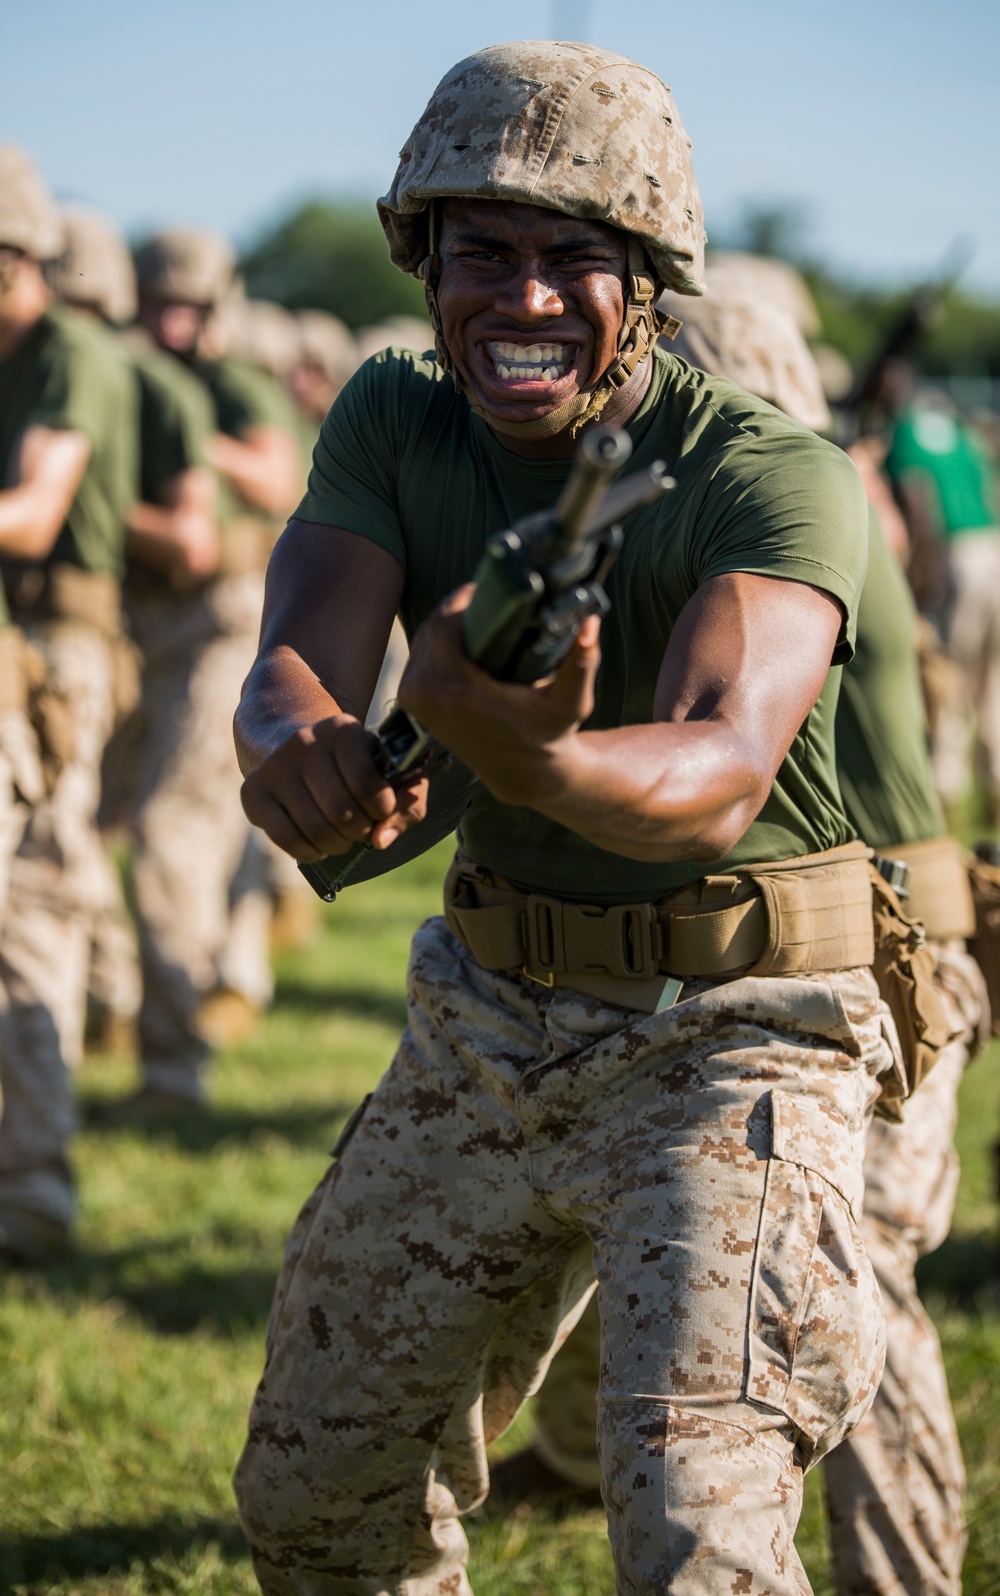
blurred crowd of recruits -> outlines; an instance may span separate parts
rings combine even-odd
[[[197,230],[162,231],[132,253],[109,219],[81,209],[59,211],[25,152],[0,146],[0,551],[4,580],[0,601],[0,1250],[17,1259],[42,1260],[69,1245],[76,1202],[69,1153],[75,1118],[72,1078],[88,1039],[99,1052],[135,1052],[141,1072],[134,1094],[108,1111],[121,1122],[159,1120],[197,1109],[213,1048],[241,1040],[272,996],[270,952],[313,936],[316,905],[292,863],[249,826],[241,810],[230,719],[255,650],[268,552],[303,494],[313,444],[327,410],[360,363],[390,345],[427,349],[433,341],[429,323],[402,317],[353,333],[331,315],[247,298],[226,240]],[[910,571],[922,615],[921,643],[937,787],[951,811],[962,809],[976,770],[994,823],[1000,816],[1000,548],[990,443],[933,391],[914,391],[911,371],[898,359],[887,363],[851,450],[890,545]],[[671,349],[707,371],[721,372],[818,431],[837,433],[836,408],[853,384],[844,357],[820,343],[817,311],[802,276],[779,261],[721,252],[711,259],[706,298],[662,305],[685,323]],[[371,709],[376,716],[391,698],[406,649],[397,629]],[[126,909],[114,856],[127,847],[132,905]]]

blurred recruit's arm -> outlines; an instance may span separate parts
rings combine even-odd
[[[49,554],[63,526],[89,460],[91,444],[81,432],[34,426],[25,431],[14,454],[11,485],[0,489],[0,555],[26,560],[42,560]]]

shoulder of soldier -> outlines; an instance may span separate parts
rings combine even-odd
[[[132,365],[144,394],[154,402],[169,402],[197,412],[207,426],[212,424],[212,402],[208,389],[198,376],[179,359],[159,349],[150,342],[126,335],[123,341],[127,357]]]
[[[276,425],[294,431],[294,419],[291,401],[279,381],[261,368],[237,356],[226,355],[211,361],[196,361],[193,368],[195,375],[203,381],[211,392],[222,417],[238,418],[246,425]]]

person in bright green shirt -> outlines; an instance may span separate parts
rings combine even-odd
[[[1000,531],[994,462],[973,429],[941,397],[929,392],[902,406],[894,421],[885,465],[908,518],[918,603],[935,621],[964,681],[964,699],[945,705],[934,728],[934,762],[936,783],[949,812],[961,809],[976,769],[982,774],[989,814],[994,821],[1000,816]],[[905,368],[890,375],[912,387],[912,377]]]

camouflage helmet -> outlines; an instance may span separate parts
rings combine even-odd
[[[140,292],[164,299],[204,306],[215,306],[223,300],[231,288],[235,270],[235,257],[229,244],[222,236],[197,230],[175,229],[155,236],[140,248],[136,257],[136,272]]]
[[[820,320],[813,296],[801,272],[784,260],[736,251],[713,251],[709,258],[710,274],[718,292],[725,285],[729,292],[744,299],[759,298],[783,310],[793,320],[805,338],[814,338],[820,331]]]
[[[44,182],[27,153],[16,146],[0,144],[0,246],[7,246],[21,251],[39,261],[49,260],[57,254],[62,246],[63,230],[61,219]]]
[[[413,316],[399,315],[387,317],[380,323],[358,329],[356,338],[361,360],[365,360],[382,350],[394,346],[408,349],[421,353],[433,347],[435,335],[432,327],[427,321]]]
[[[74,208],[63,210],[64,244],[62,252],[47,269],[48,280],[59,296],[69,303],[84,303],[94,305],[108,322],[119,324],[133,320],[136,309],[135,274],[130,254],[123,238],[102,216],[88,210]]]
[[[259,367],[282,380],[294,365],[298,356],[299,340],[297,324],[290,312],[274,302],[246,298],[241,289],[228,297],[219,308],[218,314],[223,325],[223,343],[229,352]]]
[[[683,309],[686,317],[673,349],[692,364],[712,374],[725,377],[772,404],[803,425],[819,432],[829,427],[831,420],[815,359],[800,330],[783,305],[736,292],[726,273],[718,285],[710,262],[707,272],[707,290],[704,298],[687,306],[668,293],[659,304],[668,314]]]
[[[347,326],[337,318],[325,312],[314,310],[306,310],[296,313],[298,336],[298,360],[318,367],[336,388],[342,387],[357,368],[359,361],[359,349]]]
[[[616,53],[577,43],[525,41],[487,48],[458,63],[441,81],[404,147],[391,188],[377,206],[392,260],[401,269],[424,278],[440,362],[458,381],[440,331],[433,277],[435,201],[445,197],[491,199],[536,205],[618,228],[629,238],[629,285],[617,359],[588,395],[581,394],[540,421],[508,424],[504,429],[525,437],[540,436],[592,419],[647,355],[659,328],[653,304],[656,280],[682,294],[700,294],[705,240],[701,205],[690,159],[690,145],[669,90],[651,71]]]

